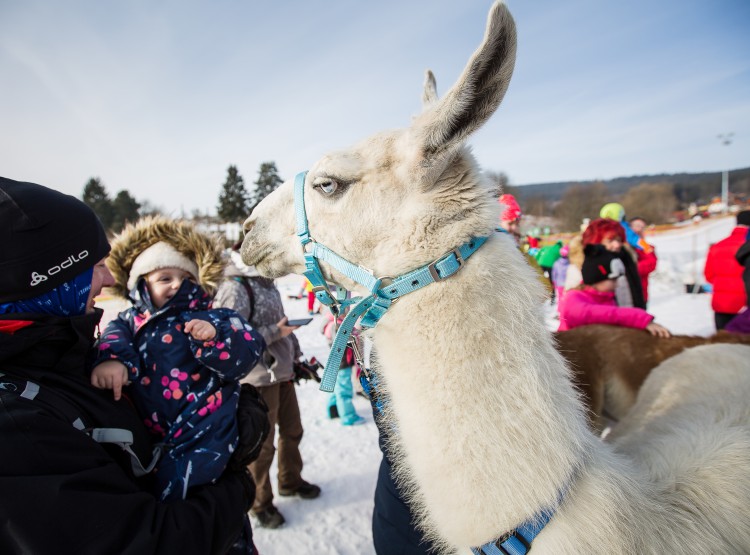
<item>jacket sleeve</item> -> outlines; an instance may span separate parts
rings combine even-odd
[[[242,378],[259,362],[266,347],[264,339],[247,321],[234,311],[226,308],[192,313],[188,320],[195,318],[208,321],[215,327],[217,332],[215,338],[209,341],[199,341],[189,336],[192,351],[196,359],[204,365],[215,372],[225,381],[236,381]]]
[[[740,265],[747,267],[750,263],[750,240],[748,240],[736,251],[735,258]]]
[[[631,308],[600,304],[588,301],[585,293],[574,290],[567,292],[565,302],[561,307],[562,315],[570,328],[593,324],[605,324],[643,329],[655,318],[644,310],[639,308]]]
[[[657,257],[653,248],[648,252],[641,250],[637,251],[638,257],[637,268],[638,266],[638,274],[642,277],[647,276],[655,270],[657,265]]]
[[[138,378],[140,373],[138,352],[133,342],[133,332],[129,323],[124,317],[119,317],[109,322],[104,331],[96,346],[97,352],[96,360],[94,366],[103,362],[110,360],[116,360],[124,364],[128,369],[131,380]]]
[[[250,502],[249,491],[243,487],[242,476],[227,473],[214,485],[199,487],[185,500],[162,504],[127,474],[104,447],[65,421],[15,401],[0,398],[0,434],[3,438],[4,454],[0,462],[0,553],[30,553],[87,554],[114,553],[140,555],[178,553],[182,555],[221,554],[226,552],[240,533]]]

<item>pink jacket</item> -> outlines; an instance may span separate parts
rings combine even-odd
[[[614,293],[610,292],[601,292],[588,287],[581,290],[573,289],[566,291],[560,303],[560,323],[558,331],[563,331],[590,324],[606,324],[643,329],[655,318],[644,310],[639,308],[621,307],[616,305]]]

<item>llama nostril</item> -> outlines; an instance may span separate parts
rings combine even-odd
[[[255,220],[251,220],[249,217],[244,223],[243,226],[243,230],[246,235],[255,225]]]

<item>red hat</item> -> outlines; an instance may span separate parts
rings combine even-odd
[[[499,197],[499,203],[506,207],[501,216],[501,221],[514,221],[519,220],[522,216],[521,209],[513,195],[509,194],[504,194]]]

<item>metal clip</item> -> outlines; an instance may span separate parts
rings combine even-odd
[[[352,349],[356,361],[362,371],[364,372],[369,380],[369,373],[365,367],[363,354],[360,350],[358,343],[353,335],[348,338],[348,344]]]
[[[383,285],[383,282],[388,281],[390,285],[392,283],[393,283],[395,278],[394,278],[390,276],[384,276],[379,279],[380,283],[380,289],[383,290],[387,289],[387,286]],[[392,297],[388,297],[391,301],[391,305],[393,305],[402,297],[390,298]]]

